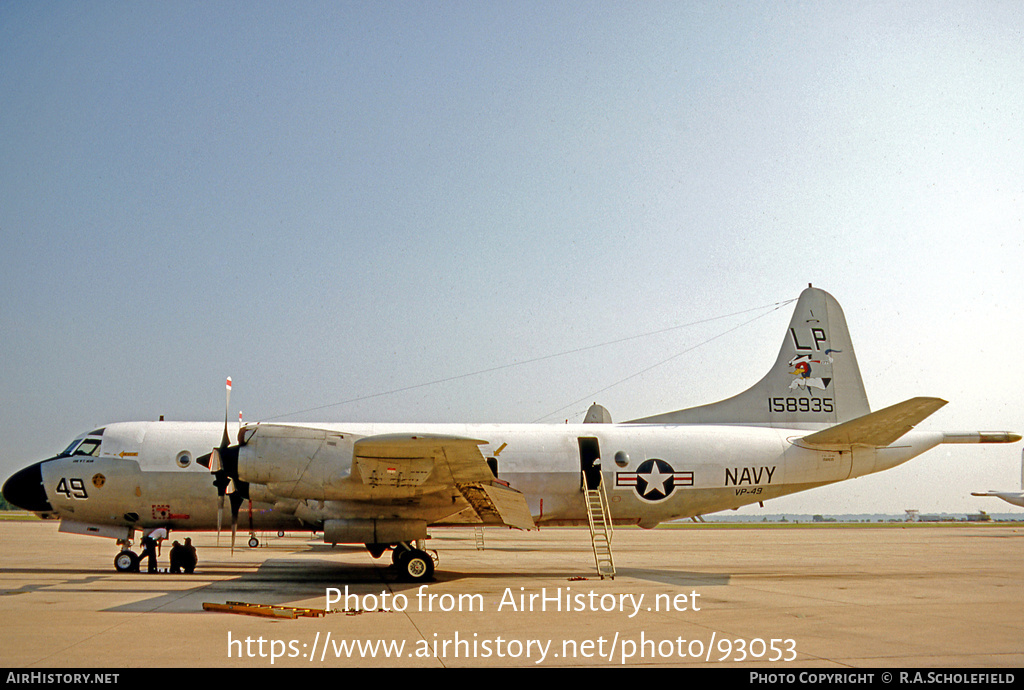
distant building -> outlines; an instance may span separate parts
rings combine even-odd
[[[941,515],[920,515],[918,522],[953,522],[957,521],[957,517],[950,515],[943,514]]]

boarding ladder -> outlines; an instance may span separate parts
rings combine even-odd
[[[484,550],[485,548],[484,536],[483,527],[477,524],[474,529],[476,550]]]
[[[611,542],[613,534],[613,526],[608,505],[608,501],[603,481],[599,480],[596,489],[589,489],[586,477],[584,473],[583,485],[588,518],[596,567],[601,579],[614,579],[615,573],[615,568],[611,550]]]

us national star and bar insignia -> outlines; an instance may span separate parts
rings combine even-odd
[[[616,488],[633,488],[639,498],[644,501],[653,502],[663,500],[670,496],[677,486],[693,486],[693,471],[675,471],[669,463],[660,459],[653,458],[645,461],[638,466],[636,472],[616,472]]]

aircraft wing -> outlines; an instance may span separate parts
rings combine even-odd
[[[458,522],[504,525],[525,529],[535,528],[525,496],[494,477],[479,448],[486,441],[444,434],[389,434],[362,436],[330,428],[304,425],[263,424],[247,427],[239,462],[243,481],[266,485],[278,496],[291,499],[348,500],[394,506],[428,495],[454,489],[465,500],[452,503]]]
[[[373,487],[401,487],[420,486],[425,483],[451,485],[458,490],[485,524],[501,524],[528,530],[535,526],[524,496],[504,483],[496,481],[479,448],[485,441],[454,436],[421,434],[388,434],[362,438],[354,443],[352,479]]]
[[[883,447],[890,445],[912,429],[916,425],[948,403],[940,398],[917,397],[805,436],[800,439],[800,445],[823,450],[843,450],[856,445]]]

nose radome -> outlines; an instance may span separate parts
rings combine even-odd
[[[6,501],[22,509],[37,512],[52,512],[53,508],[48,501],[43,484],[41,469],[42,462],[38,462],[23,469],[14,474],[5,482],[2,488],[2,495]]]

